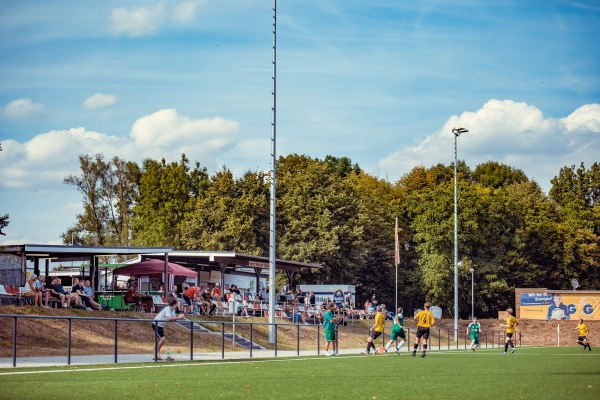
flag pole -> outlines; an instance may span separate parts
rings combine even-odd
[[[397,312],[398,308],[398,265],[400,261],[399,248],[398,225],[398,217],[396,217],[395,220],[395,276],[395,305],[394,314]]]

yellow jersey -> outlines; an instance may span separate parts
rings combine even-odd
[[[515,331],[515,326],[517,323],[517,319],[513,316],[512,315],[507,318],[507,324],[508,326],[506,330],[507,333],[514,333]]]
[[[385,317],[383,313],[379,312],[375,314],[374,318],[375,322],[375,326],[374,330],[377,332],[382,332],[384,331],[385,321]]]
[[[584,324],[582,323],[577,325],[577,329],[579,330],[580,336],[587,336],[589,331],[588,327]]]
[[[417,313],[415,317],[418,326],[421,327],[425,328],[429,328],[434,324],[435,320],[433,315],[430,311],[424,310],[422,310]]]

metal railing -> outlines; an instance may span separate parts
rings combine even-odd
[[[296,355],[300,356],[301,346],[301,338],[306,342],[306,334],[302,337],[301,332],[314,331],[316,338],[310,339],[316,345],[310,347],[309,351],[315,351],[317,355],[321,355],[322,325],[309,325],[285,323],[248,322],[199,320],[159,321],[152,319],[112,318],[65,316],[18,315],[0,314],[0,320],[9,319],[13,320],[12,339],[12,366],[17,367],[19,328],[19,321],[27,319],[50,320],[62,320],[67,322],[66,341],[66,364],[71,366],[73,345],[73,322],[85,321],[112,323],[113,340],[112,347],[112,359],[114,363],[119,363],[119,327],[126,323],[140,323],[149,325],[155,322],[164,322],[168,324],[177,324],[189,329],[189,360],[194,361],[194,351],[199,344],[202,336],[196,336],[202,333],[213,335],[220,335],[220,358],[225,360],[226,344],[230,342],[235,343],[238,337],[245,339],[249,343],[248,348],[239,346],[247,351],[250,358],[254,357],[255,346],[259,346],[260,350],[272,351],[275,358],[280,348],[277,335],[279,330],[286,329],[286,334],[290,335],[290,330],[295,330],[295,349],[289,343],[283,347],[286,351],[295,350]],[[454,334],[454,330],[431,329],[429,340],[429,349],[434,350],[437,343],[437,350],[468,348],[468,338],[464,336],[464,343],[450,341],[450,336]],[[483,331],[480,335],[480,347],[500,347],[504,345],[504,331]],[[274,343],[263,343],[265,347],[255,343],[257,327],[268,327],[275,326],[275,338]],[[415,330],[405,327],[406,337],[406,350],[411,351],[411,336],[415,335]],[[155,333],[154,338],[154,360],[158,355],[157,346],[158,338]],[[381,335],[382,347],[386,344],[389,337],[385,332]],[[341,348],[340,335],[337,335],[337,349]],[[521,346],[521,336],[517,333],[516,342]],[[208,329],[202,332],[198,332],[198,327]],[[177,333],[178,337],[182,343],[182,335]],[[231,339],[226,339],[227,335],[231,335]],[[267,340],[263,334],[262,341]],[[236,334],[236,326],[240,332]],[[44,356],[38,352],[36,356]],[[39,331],[40,335],[46,334]],[[196,342],[195,337],[200,337]],[[211,353],[216,355],[216,350]]]

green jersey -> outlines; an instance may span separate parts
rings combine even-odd
[[[335,323],[331,321],[334,317],[334,313],[328,310],[324,315],[324,320],[323,322],[324,330],[335,330]]]
[[[474,336],[478,336],[481,328],[480,323],[475,323],[471,322],[468,326],[470,334],[470,335]]]
[[[392,328],[392,330],[397,331],[399,331],[403,329],[404,321],[403,314],[400,313],[396,315],[394,319],[394,324]]]

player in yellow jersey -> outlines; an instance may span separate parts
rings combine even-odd
[[[376,350],[376,347],[373,342],[378,337],[383,333],[385,324],[385,316],[382,312],[382,307],[377,305],[376,312],[374,319],[374,324],[371,329],[370,335],[367,339],[367,350],[362,354],[370,355],[370,348],[372,347]],[[377,354],[378,350],[374,351],[373,355]]]
[[[417,328],[416,337],[413,349],[412,356],[416,356],[416,354],[421,338],[423,339],[423,349],[421,357],[425,357],[428,345],[428,340],[431,326],[436,322],[433,315],[430,311],[431,304],[427,301],[424,305],[425,310],[420,311],[415,315],[414,320],[417,324]]]
[[[506,354],[509,345],[510,343],[511,349],[511,354],[515,352],[516,349],[514,344],[512,341],[512,337],[515,332],[515,326],[518,325],[517,320],[513,315],[513,308],[509,308],[505,311],[508,313],[507,324],[501,324],[501,326],[506,327],[506,333],[504,350],[503,354]]]
[[[588,351],[591,351],[591,347],[588,341],[589,331],[588,327],[585,325],[582,318],[579,318],[579,322],[576,328],[577,329],[579,330],[579,335],[577,341],[578,344],[584,346],[584,351],[587,347]]]

